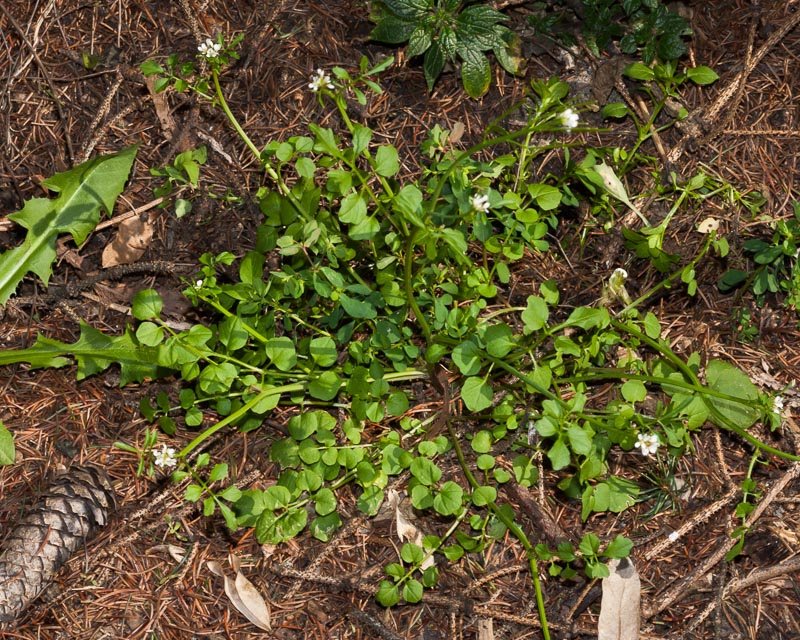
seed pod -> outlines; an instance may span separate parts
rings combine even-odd
[[[105,476],[98,469],[90,467],[74,467],[55,479],[38,501],[22,518],[8,536],[0,553],[0,624],[15,620],[42,591],[66,562],[95,532],[98,526],[106,525],[109,512],[114,506],[113,489]]]

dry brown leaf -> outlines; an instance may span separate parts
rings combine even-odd
[[[396,524],[397,534],[400,541],[407,541],[411,542],[423,548],[424,534],[410,521],[415,519],[410,502],[394,490],[390,490],[388,496],[388,501],[390,508],[394,509]],[[435,564],[434,557],[431,555],[425,559],[420,568],[423,571]]]
[[[602,580],[602,598],[600,614],[598,624],[598,640],[639,640],[641,586],[639,577],[631,560],[627,558],[610,560],[607,565],[611,574]]]
[[[495,640],[495,636],[493,628],[493,618],[484,618],[479,620],[478,621],[478,640]]]
[[[137,215],[120,222],[117,233],[111,243],[105,247],[102,256],[102,267],[106,268],[122,264],[130,264],[136,262],[144,253],[153,237],[153,224],[148,216],[144,220]]]
[[[166,551],[174,561],[179,564],[184,561],[186,552],[182,547],[170,544],[152,546],[153,551]]]
[[[238,558],[232,556],[236,576],[232,579],[225,572],[221,565],[215,561],[208,561],[207,566],[214,574],[223,578],[225,592],[234,607],[253,624],[260,629],[267,631],[271,630],[269,609],[264,599],[253,584],[239,570]]]
[[[166,93],[155,93],[155,88],[156,76],[149,76],[145,78],[146,84],[152,98],[157,117],[161,125],[164,136],[168,141],[172,140],[176,128],[176,124],[171,112],[167,99]]]

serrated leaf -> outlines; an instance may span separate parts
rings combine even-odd
[[[423,54],[431,45],[433,41],[431,31],[424,25],[420,25],[410,34],[407,50],[407,55],[410,57],[414,57]]]
[[[399,16],[416,19],[422,17],[428,11],[433,8],[433,0],[383,0],[389,11]]]
[[[81,323],[81,337],[73,344],[67,344],[39,335],[34,345],[26,349],[0,351],[0,365],[22,362],[27,363],[33,368],[65,366],[70,361],[64,356],[72,356],[77,361],[78,367],[77,379],[80,380],[103,371],[112,364],[119,364],[121,368],[120,386],[123,386],[131,382],[140,382],[147,378],[160,378],[169,371],[159,366],[157,360],[158,349],[138,344],[130,328],[121,336],[109,336],[86,324]]]
[[[43,182],[44,186],[59,194],[56,199],[38,198],[27,200],[22,210],[7,217],[29,230],[22,245],[0,255],[0,304],[4,304],[15,291],[18,284],[28,272],[35,273],[47,286],[56,254],[56,239],[61,234],[70,233],[77,244],[82,244],[99,221],[102,209],[111,214],[117,197],[122,191],[127,180],[138,148],[138,144],[115,154],[97,157],[70,170],[53,176]]]
[[[415,29],[417,25],[415,20],[401,18],[396,16],[386,15],[371,33],[370,39],[389,44],[400,44],[408,40],[411,34]]]
[[[434,42],[430,48],[426,51],[423,63],[423,69],[426,82],[429,91],[431,91],[436,80],[439,76],[444,68],[445,62],[445,54],[438,42]]]
[[[463,85],[468,95],[474,99],[479,98],[487,92],[491,81],[491,71],[490,64],[487,57],[481,52],[475,49],[466,47],[459,47],[458,52],[462,60],[461,76]]]

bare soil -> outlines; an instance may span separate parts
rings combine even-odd
[[[173,132],[159,119],[138,64],[172,52],[190,59],[205,36],[245,34],[241,58],[221,79],[233,111],[258,143],[304,133],[309,122],[338,125],[305,87],[315,68],[356,67],[361,56],[399,55],[399,62],[379,78],[386,93],[372,98],[358,116],[399,149],[406,173],[418,170],[419,145],[433,125],[465,125],[464,143],[478,139],[491,119],[522,99],[530,78],[562,77],[579,89],[581,71],[599,66],[588,52],[571,67],[550,43],[526,34],[527,77],[513,78],[498,70],[491,90],[480,102],[467,99],[454,73],[446,73],[429,95],[419,66],[393,49],[369,42],[368,4],[363,0],[276,1],[216,0],[81,2],[74,0],[22,0],[0,4],[0,208],[0,249],[16,246],[24,235],[3,217],[44,192],[40,181],[93,155],[141,143],[133,174],[115,216],[151,204],[156,181],[147,170],[170,162],[178,152],[205,144],[210,150],[191,214],[178,220],[168,209],[151,209],[156,231],[139,264],[167,260],[172,268],[122,274],[59,304],[7,304],[0,321],[2,348],[29,346],[38,334],[70,342],[78,337],[79,319],[111,334],[123,330],[132,294],[148,286],[170,295],[176,319],[194,313],[173,293],[204,251],[242,253],[253,244],[260,213],[252,195],[265,178],[219,112],[193,97],[168,95]],[[186,639],[212,638],[468,640],[541,638],[524,552],[511,537],[442,570],[441,585],[418,605],[383,609],[373,598],[383,567],[397,556],[393,521],[372,522],[358,516],[354,497],[342,497],[346,527],[326,545],[306,535],[278,548],[259,546],[250,532],[229,533],[220,517],[205,518],[182,499],[184,487],[136,476],[137,458],[112,447],[115,440],[140,444],[146,424],[137,410],[140,398],[180,385],[174,380],[119,390],[113,372],[76,383],[74,369],[31,371],[21,366],[0,368],[0,418],[14,434],[19,460],[0,470],[0,531],[7,532],[59,469],[89,462],[105,469],[118,495],[118,509],[109,526],[60,572],[51,589],[2,638],[49,640],[68,638]],[[635,540],[634,560],[643,582],[643,638],[800,639],[800,563],[798,559],[798,466],[775,459],[757,472],[763,505],[741,557],[728,564],[722,559],[752,451],[745,443],[709,427],[695,434],[695,453],[680,460],[674,472],[684,485],[673,497],[676,508],[649,515],[650,501],[617,516],[602,515],[580,522],[580,505],[562,498],[547,480],[543,493],[521,489],[500,497],[513,504],[530,539],[545,541],[552,528],[577,541],[586,526],[606,539],[621,533]],[[799,195],[798,174],[800,43],[796,0],[691,2],[692,40],[688,63],[712,66],[722,77],[713,87],[685,89],[684,105],[700,117],[729,89],[726,105],[697,139],[682,141],[679,129],[663,136],[664,152],[685,144],[675,169],[685,177],[701,168],[730,182],[742,192],[759,191],[768,199],[764,211],[771,219],[788,218]],[[727,265],[707,259],[698,271],[699,293],[692,299],[676,288],[651,303],[677,352],[731,360],[765,388],[781,389],[798,379],[797,315],[775,299],[759,309],[748,296],[720,295],[715,284]],[[619,232],[591,226],[586,220],[564,220],[559,251],[529,258],[515,273],[517,287],[555,277],[567,305],[597,298],[608,268],[625,264],[642,292],[657,280],[644,265],[606,248]],[[584,579],[566,581],[544,577],[545,597],[553,638],[592,637],[596,632],[599,590]],[[268,438],[285,420],[278,410],[259,432],[224,434],[213,443],[215,459],[227,460],[242,485],[265,486],[274,472],[266,457]],[[768,224],[734,204],[724,209],[700,209],[670,225],[670,246],[689,257],[700,241],[696,223],[710,215],[720,219],[733,247],[730,261],[743,264],[741,238],[772,235]],[[232,552],[241,558],[244,572],[271,603],[273,632],[260,633],[231,606],[206,561],[226,562]],[[82,248],[63,242],[52,284],[79,283],[100,269],[102,252],[116,234],[114,222],[95,232]],[[783,430],[755,434],[789,451],[800,451],[795,421],[800,402],[789,390]],[[591,144],[632,145],[634,132],[622,126],[605,133],[584,134]],[[759,332],[753,342],[739,342],[734,310],[746,308]],[[626,477],[660,474],[650,462],[627,462],[614,471]],[[527,9],[523,3],[504,3],[515,26],[524,26]],[[25,280],[20,296],[43,295],[40,282]],[[761,46],[784,25],[788,27],[752,66]],[[182,428],[169,444],[180,448],[193,434]],[[567,241],[584,224],[586,245]],[[210,196],[228,191],[239,200],[228,203]],[[178,563],[165,545],[177,546],[186,556]],[[95,56],[92,70],[83,65],[83,55]]]

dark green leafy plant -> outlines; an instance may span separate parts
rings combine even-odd
[[[660,0],[581,0],[580,7],[576,9],[575,3],[569,3],[569,8],[559,8],[567,3],[562,0],[554,10],[551,3],[535,3],[538,10],[530,15],[529,22],[538,31],[556,36],[569,43],[573,42],[575,12],[580,22],[583,39],[595,56],[600,57],[612,42],[617,42],[622,53],[633,54],[638,52],[644,62],[650,64],[656,60],[663,62],[677,60],[687,53],[686,37],[692,33],[686,19]]]
[[[487,93],[491,79],[491,66],[485,52],[491,51],[502,67],[512,74],[520,73],[522,61],[519,56],[519,39],[510,29],[500,23],[507,21],[506,15],[482,3],[464,3],[460,0],[378,0],[373,3],[373,21],[378,24],[370,36],[375,40],[391,44],[408,43],[406,52],[409,57],[423,56],[423,70],[429,91],[448,63],[460,61],[462,83],[469,96],[477,98]]]
[[[162,168],[150,168],[150,175],[164,178],[163,183],[152,191],[155,197],[165,199],[161,206],[166,206],[166,199],[183,186],[195,190],[198,186],[200,168],[207,161],[207,152],[205,146],[201,146],[196,149],[185,151],[177,155],[171,165],[167,165]],[[192,210],[192,204],[190,200],[178,197],[174,202],[176,217],[181,218]]]
[[[793,217],[786,219],[780,219],[773,222],[775,230],[770,241],[757,238],[750,238],[743,243],[744,250],[751,255],[755,266],[752,270],[732,269],[726,272],[719,281],[719,290],[726,292],[741,287],[752,291],[759,306],[763,305],[767,295],[782,293],[786,295],[784,304],[788,307],[797,308],[800,303],[800,264],[798,260],[800,249],[800,201],[793,204]]]

